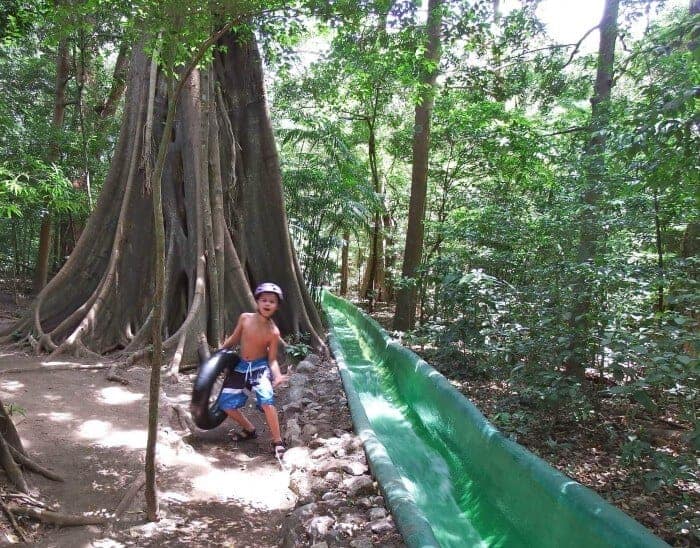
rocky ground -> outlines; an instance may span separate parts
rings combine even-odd
[[[315,356],[309,356],[296,367],[291,377],[287,404],[282,407],[286,423],[286,438],[291,447],[284,457],[284,464],[290,471],[290,488],[297,496],[296,508],[284,519],[281,532],[281,545],[287,547],[312,545],[317,546],[390,547],[403,545],[368,469],[361,441],[350,431],[352,427],[346,400],[341,385],[337,368],[321,361]]]

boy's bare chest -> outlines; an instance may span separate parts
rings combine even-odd
[[[272,330],[269,325],[265,324],[261,325],[254,320],[249,320],[244,325],[241,340],[241,344],[244,351],[264,351],[266,350],[271,338]]]

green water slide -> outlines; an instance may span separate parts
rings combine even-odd
[[[378,324],[350,303],[325,291],[321,300],[331,329],[330,344],[339,366],[356,431],[363,440],[370,464],[406,544],[413,547],[441,546],[446,547],[647,547],[668,545],[621,511],[503,435],[463,396],[444,377],[416,355],[391,339]]]

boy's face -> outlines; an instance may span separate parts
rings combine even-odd
[[[257,299],[257,305],[258,311],[262,316],[266,318],[270,318],[274,314],[278,307],[279,303],[278,296],[274,293],[265,292],[260,294]]]

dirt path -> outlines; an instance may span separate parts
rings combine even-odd
[[[33,474],[26,475],[31,486],[45,501],[58,504],[61,511],[68,513],[110,513],[116,508],[129,486],[142,471],[146,440],[148,371],[133,367],[126,375],[131,384],[123,386],[105,380],[105,371],[49,371],[54,367],[81,363],[73,360],[50,361],[5,350],[0,353],[0,395],[4,401],[20,408],[24,415],[14,414],[18,430],[29,454],[39,462],[65,477],[65,483],[53,482]],[[127,529],[104,531],[97,527],[37,530],[39,546],[75,546],[80,542],[110,538],[126,545],[135,542],[141,546],[166,542],[171,545],[196,543],[226,545],[235,540],[236,546],[273,546],[277,544],[277,529],[284,515],[294,506],[295,498],[288,488],[288,476],[267,449],[268,437],[258,412],[250,411],[262,434],[256,441],[236,445],[228,440],[229,422],[186,443],[176,431],[179,423],[167,424],[174,419],[169,403],[188,405],[190,384],[187,377],[180,384],[164,383],[161,410],[162,428],[158,444],[159,485],[163,518],[159,524],[142,525],[142,496],[137,497],[125,521]],[[23,373],[1,373],[10,368],[27,368]]]

